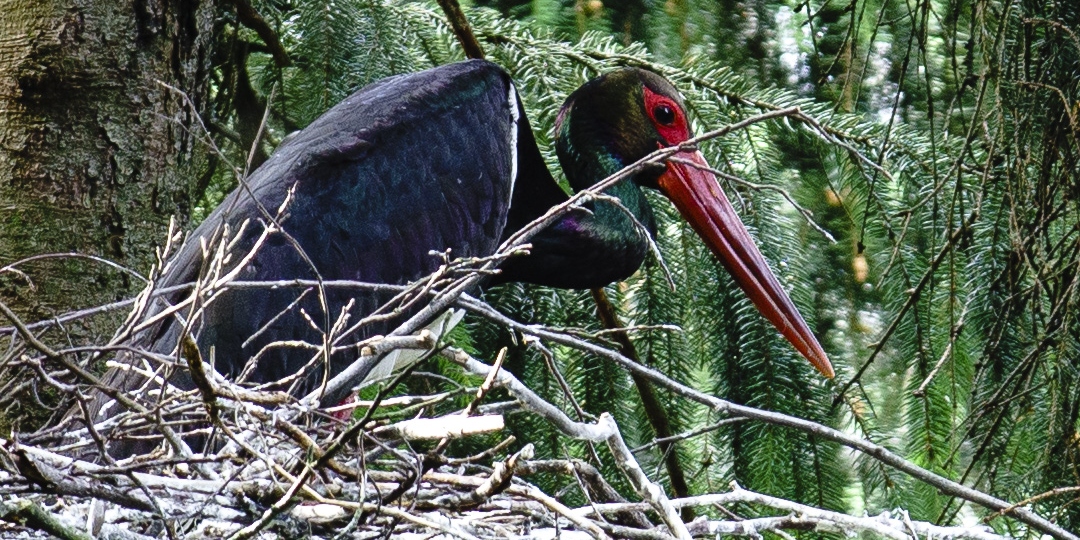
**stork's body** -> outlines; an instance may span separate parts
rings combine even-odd
[[[350,96],[289,140],[194,231],[159,283],[164,286],[196,281],[204,267],[203,245],[225,224],[233,234],[246,226],[231,251],[236,262],[255,245],[271,215],[283,231],[268,235],[236,278],[243,280],[320,279],[402,284],[431,273],[442,262],[429,252],[450,250],[451,257],[491,256],[504,238],[567,198],[546,169],[513,84],[505,72],[489,62],[471,61],[381,81]],[[648,253],[644,229],[653,232],[653,217],[640,186],[660,188],[677,205],[770,320],[824,373],[832,375],[823,352],[769,271],[710,174],[683,162],[646,170],[606,191],[622,204],[599,200],[566,214],[530,239],[532,253],[506,261],[495,281],[524,281],[564,288],[598,287],[630,276]],[[679,94],[665,79],[646,71],[626,69],[587,84],[570,97],[557,122],[559,156],[573,189],[584,189],[658,148],[678,144],[691,136]],[[213,354],[217,371],[233,377],[257,354],[258,362],[247,380],[267,383],[295,373],[314,358],[311,349],[269,346],[287,340],[320,344],[324,311],[315,293],[286,288],[270,290],[228,290],[212,301],[188,326],[206,360]],[[330,321],[352,300],[352,321],[375,310],[388,296],[331,288],[326,295]],[[179,319],[169,319],[149,334],[154,352],[170,354],[183,327]],[[347,347],[331,357],[330,375],[342,370],[359,352]],[[388,332],[401,318],[366,325],[353,338]],[[705,164],[697,151],[684,151],[681,158]],[[307,388],[323,371],[314,369]]]
[[[520,164],[532,165],[526,171],[546,173],[539,155],[519,156],[515,138],[533,138],[518,105],[508,78],[490,63],[467,63],[381,81],[350,96],[289,139],[245,183],[225,199],[191,235],[163,278],[162,285],[196,282],[203,268],[203,247],[225,223],[233,235],[247,222],[240,239],[229,249],[236,262],[258,242],[268,221],[289,198],[277,223],[283,231],[267,236],[235,279],[249,281],[292,279],[352,280],[374,283],[403,284],[433,272],[442,261],[429,252],[450,250],[452,257],[486,256],[494,252],[507,226]],[[217,371],[235,377],[252,357],[263,351],[248,380],[261,383],[277,380],[297,372],[315,356],[310,349],[271,345],[283,341],[321,344],[321,335],[312,325],[325,326],[324,310],[315,291],[284,288],[228,291],[208,304],[191,326],[204,359],[209,359],[212,346]],[[326,288],[327,309],[333,320],[352,299],[352,321],[375,310],[393,294],[360,293],[339,288]],[[522,182],[522,187],[537,186],[548,189],[519,190],[519,195],[556,201],[561,193],[548,174],[545,182]],[[153,341],[156,352],[167,354],[176,344],[181,325],[173,322]],[[401,317],[364,326],[351,341],[393,330]],[[332,357],[331,375],[356,357],[356,348],[346,348]]]

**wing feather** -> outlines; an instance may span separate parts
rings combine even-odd
[[[310,265],[283,233],[270,236],[240,274],[243,280],[313,279],[317,272],[324,279],[401,284],[431,273],[441,262],[428,252],[450,250],[455,257],[483,256],[494,252],[505,227],[514,174],[514,149],[518,104],[507,101],[513,91],[509,77],[497,65],[481,61],[470,61],[385,80],[354,93],[286,142],[248,180],[249,189],[238,188],[191,235],[161,286],[194,281],[203,265],[199,238],[210,240],[223,222],[235,231],[245,219],[254,222],[232,249],[234,262],[253,247],[267,220],[264,211],[275,212],[292,189],[293,196],[279,225],[303,248]],[[295,372],[312,359],[312,350],[271,346],[274,341],[295,340],[321,343],[320,333],[299,313],[303,309],[318,326],[327,320],[314,293],[309,293],[284,315],[302,292],[297,289],[227,291],[208,306],[193,326],[204,358],[213,346],[218,371],[235,376],[255,353],[266,348],[251,378],[254,382],[272,381]],[[336,290],[327,294],[331,321],[351,298],[356,301],[352,321],[375,310],[385,296]],[[154,350],[167,353],[174,347],[181,327],[173,321],[157,332]],[[371,325],[352,337],[356,340],[393,329],[394,321]],[[344,351],[332,360],[331,375],[353,359],[356,352]],[[261,336],[244,346],[245,341],[273,320]]]

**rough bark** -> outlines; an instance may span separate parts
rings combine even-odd
[[[191,111],[177,94],[158,84],[158,80],[184,90],[199,108],[205,103],[214,20],[213,2],[205,0],[0,0],[0,115],[0,262],[7,263],[33,254],[74,251],[102,256],[142,270],[170,214],[186,215],[189,210],[188,189],[205,149],[195,152]],[[37,288],[31,291],[24,279],[4,275],[3,296],[31,314],[38,316],[112,295],[118,290],[115,273],[81,261],[62,263],[50,262],[26,267]]]
[[[32,255],[70,251],[104,257],[145,274],[171,214],[185,218],[191,209],[190,190],[208,152],[198,139],[193,112],[180,95],[159,83],[182,89],[199,110],[206,106],[216,13],[213,0],[0,0],[0,267]],[[20,266],[25,275],[10,272],[0,273],[0,299],[33,321],[70,308],[87,306],[120,297],[141,284],[122,273],[86,259],[51,259]]]

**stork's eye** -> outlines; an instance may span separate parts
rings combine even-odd
[[[690,132],[684,112],[674,98],[656,93],[646,85],[643,85],[644,98],[644,110],[659,136],[659,143],[663,146],[667,146],[682,143],[690,138]]]
[[[658,123],[664,126],[670,126],[674,124],[676,119],[676,115],[674,109],[667,105],[662,104],[657,106],[653,110],[653,117]]]

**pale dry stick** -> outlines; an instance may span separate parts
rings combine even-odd
[[[507,488],[506,493],[513,494],[532,499],[542,504],[550,510],[564,517],[580,529],[590,534],[599,540],[609,540],[608,536],[600,526],[593,522],[574,514],[572,510],[554,498],[548,495],[538,488],[531,485],[520,486],[512,485]]]
[[[20,479],[27,484],[27,488],[16,491],[16,495],[32,493],[41,487],[43,492],[99,499],[110,501],[122,506],[154,514],[157,518],[165,518],[164,512],[151,495],[148,502],[146,488],[136,482],[126,490],[113,485],[94,482],[89,482],[84,478],[78,478],[68,475],[66,471],[54,466],[47,460],[37,459],[29,449],[17,441],[9,442],[0,440],[0,453],[14,474],[4,473],[8,480],[3,484],[18,484]],[[141,495],[133,495],[132,491],[143,490]]]
[[[527,346],[535,348],[540,352],[546,363],[548,370],[554,377],[564,396],[575,411],[579,420],[594,419],[595,416],[590,415],[584,411],[562,373],[558,368],[555,357],[554,352],[544,345],[541,340],[535,338],[530,336],[523,336],[523,340]],[[598,458],[596,462],[600,462]]]
[[[347,323],[350,313],[355,306],[357,298],[353,297],[347,301],[345,305],[340,308],[338,316],[328,333],[330,337],[334,336],[344,328]],[[331,353],[333,349],[331,342]]]
[[[589,490],[581,476],[575,468],[571,468],[570,472],[576,483],[580,491],[590,505],[595,503],[592,497]],[[601,513],[597,510],[596,514],[598,522],[602,524],[607,524],[609,523]],[[590,445],[590,449],[596,462],[601,462],[594,449]],[[649,521],[642,516],[642,525],[653,526]],[[564,446],[563,451],[567,461],[571,459],[568,451]]]
[[[37,376],[47,384],[66,394],[75,394],[79,388],[75,385],[69,385],[58,380],[45,370],[39,357],[34,357],[26,358],[24,363],[32,368],[37,374]],[[62,371],[57,374],[62,374],[66,372]],[[62,353],[64,351],[57,351]]]
[[[534,460],[524,464],[519,473],[522,476],[559,474],[576,477],[582,481],[588,490],[587,497],[591,500],[603,500],[609,502],[626,502],[625,498],[609,484],[598,469],[584,460],[570,458],[559,460]],[[631,512],[637,514],[632,520],[639,523],[651,525],[646,519],[643,513]]]
[[[502,415],[467,416],[459,415],[453,415],[434,418],[415,418],[376,428],[369,434],[383,439],[390,438],[399,439],[407,441],[428,440],[448,440],[474,435],[501,432],[506,426]]]
[[[462,538],[474,538],[449,524],[444,525],[392,508],[384,512],[378,505],[329,500],[317,492],[305,490],[305,495],[322,504],[336,505],[354,510],[362,510],[370,512],[380,512],[405,521]],[[190,492],[194,491],[212,495],[223,489],[227,482],[213,482],[161,477],[138,473],[141,478],[149,480],[151,484],[161,487],[166,485],[171,492]],[[569,510],[552,499],[543,497],[542,493],[514,489],[515,493],[519,496],[531,497],[542,502],[557,513],[564,513]],[[232,492],[239,493],[249,489],[262,490],[269,486],[266,480],[255,483],[247,481],[232,483],[229,488]],[[456,477],[454,483],[462,483],[462,481],[479,489],[486,483],[490,484],[492,480],[472,477]],[[588,522],[569,516],[570,522],[576,522],[584,530],[588,530]],[[59,456],[52,456],[51,458],[61,462],[72,463],[70,459]],[[96,468],[93,464],[84,463],[81,467]],[[440,475],[451,477],[455,475]]]
[[[321,357],[321,346],[304,340],[277,340],[262,346],[251,358],[237,378],[237,382],[244,382],[252,371],[248,366],[255,367],[263,356],[274,350],[285,348],[305,349],[310,353],[309,360],[294,373],[277,380],[264,383],[254,386],[254,390],[261,390],[273,386],[291,385],[296,381],[308,375],[309,371],[318,364]]]
[[[429,350],[433,348],[438,344],[435,335],[430,331],[425,329],[414,335],[402,336],[375,336],[356,345],[362,347],[365,356],[376,356],[400,349]]]
[[[783,529],[788,529],[845,535],[858,535],[853,531],[862,531],[870,534],[875,538],[889,538],[893,540],[910,540],[918,537],[885,527],[869,524],[863,527],[842,526],[828,520],[798,515],[751,518],[738,521],[709,520],[702,522],[700,528],[694,527],[700,535],[708,535],[720,538],[726,536],[747,536],[755,538],[763,538],[762,533],[769,532],[791,538]]]
[[[611,435],[610,426],[577,422],[571,419],[559,409],[536,394],[510,373],[504,370],[499,370],[496,376],[497,383],[513,395],[527,409],[551,422],[556,429],[573,438],[597,443],[606,441]],[[448,348],[443,353],[444,357],[463,367],[466,371],[486,377],[493,372],[492,367],[472,357],[460,349]]]
[[[0,301],[0,313],[9,319],[27,343],[50,359],[62,365],[73,374],[119,402],[129,409],[145,414],[149,414],[150,410],[116,390],[102,383],[100,379],[52,349],[47,345],[36,338],[34,334],[25,328],[18,316],[8,308],[6,304]],[[193,454],[190,449],[176,434],[172,429],[164,425],[160,425],[160,430],[165,438],[176,452],[185,457],[189,457]],[[205,476],[210,477],[214,476],[211,471],[197,463],[196,468]]]
[[[454,508],[465,506],[474,506],[490,499],[508,486],[512,479],[520,463],[530,460],[534,454],[534,447],[531,443],[526,445],[519,451],[511,455],[505,460],[497,462],[488,478],[468,494],[449,494],[438,497],[431,501],[432,505]]]
[[[893,518],[887,513],[877,516],[858,517],[814,507],[744,489],[733,483],[731,492],[708,494],[671,500],[670,504],[677,509],[689,506],[699,507],[740,503],[756,504],[783,511],[803,519],[808,523],[826,526],[825,531],[846,533],[869,532],[881,537],[905,540],[912,538],[908,531],[914,531],[918,535],[936,538],[958,538],[974,540],[1006,540],[984,527],[942,526],[929,523]],[[606,513],[631,510],[644,510],[649,507],[643,503],[603,503],[574,509],[577,514],[586,516],[597,510]],[[749,520],[714,522],[718,525],[709,534],[740,534],[734,530]],[[743,534],[752,534],[747,532],[754,529],[745,526]]]
[[[563,517],[580,529],[590,534],[595,538],[607,540],[608,536],[597,524],[579,515],[575,514],[573,510],[541,490],[530,484],[521,485],[513,484],[506,488],[505,493],[530,499],[540,503],[554,513]],[[444,483],[455,485],[465,485],[477,488],[483,485],[487,479],[476,477],[465,477],[460,475],[430,471],[423,475],[424,481]]]
[[[358,343],[340,347],[335,346],[330,350],[335,353],[346,349],[361,348],[361,353],[354,362],[370,360],[379,358],[388,353],[398,349],[425,350],[431,350],[438,344],[430,330],[425,329],[416,334],[400,336],[374,336]],[[278,380],[261,384],[254,388],[258,389],[296,383],[308,374],[308,371],[317,365],[320,359],[321,346],[303,341],[290,340],[286,341],[278,341],[265,345],[254,357],[258,358],[271,349],[282,347],[289,347],[306,348],[317,353],[312,355],[308,362],[295,373]],[[317,389],[308,395],[318,393]],[[348,408],[356,408],[351,403]],[[331,409],[319,407],[324,411]]]
[[[474,413],[477,407],[485,396],[490,391],[498,373],[501,369],[506,357],[508,351],[508,347],[502,347],[498,353],[492,368],[476,392],[473,399],[461,413],[461,416],[468,417]]]
[[[436,403],[454,395],[457,392],[443,392],[435,394],[427,395],[405,396],[400,396],[383,400],[381,404],[383,407],[400,406],[407,406]],[[331,413],[361,407],[370,407],[373,401],[359,400],[345,405],[341,405],[324,409],[325,412]]]
[[[282,279],[284,280],[253,281],[237,280],[229,283],[229,289],[259,289],[282,288],[305,288],[317,286],[318,282],[314,280],[302,279]],[[366,282],[350,280],[329,280],[322,282],[325,288],[355,289],[360,291],[381,292],[400,292],[406,290],[410,285],[400,285]]]
[[[687,398],[711,407],[715,411],[790,428],[855,449],[918,480],[936,488],[945,494],[963,499],[995,511],[1013,507],[1010,503],[936,474],[906,460],[882,446],[867,440],[854,437],[835,429],[804,419],[736,404],[700,391],[672,379],[657,370],[636,363],[617,352],[571,336],[550,331],[540,326],[522,324],[467,295],[462,295],[458,305],[491,320],[518,331],[595,354],[638,374],[661,386]],[[1041,532],[1062,540],[1080,540],[1077,535],[1024,508],[1013,508],[1009,515]]]
[[[606,442],[618,467],[630,481],[641,498],[648,502],[653,509],[658,513],[672,534],[680,540],[692,540],[691,536],[677,511],[671,505],[663,489],[648,478],[623,439],[614,418],[609,413],[602,413],[597,423],[602,425],[606,424],[611,433]]]
[[[422,410],[447,401],[459,395],[470,393],[473,389],[463,388],[458,390],[427,396],[406,396],[406,399],[399,401],[395,399],[396,403],[384,404],[385,407],[394,406],[401,406],[402,408],[389,414],[404,417],[418,413]],[[320,409],[321,412],[329,414],[341,411],[368,407],[371,401],[353,401],[337,406]],[[477,411],[482,415],[504,415],[513,411],[486,406],[480,406]]]
[[[507,348],[503,347],[497,355],[493,368],[485,378],[483,382],[477,390],[469,404],[461,411],[460,418],[468,418],[476,409],[485,396],[491,389],[496,376],[500,370],[507,354]],[[432,450],[431,454],[439,455],[443,453],[450,441],[450,437],[444,437],[439,442]]]
[[[381,400],[385,397],[387,392],[397,386],[411,370],[407,369],[399,374],[377,393],[372,406],[368,408],[363,417],[353,423],[339,434],[320,456],[310,463],[305,463],[301,471],[284,494],[268,508],[263,513],[257,520],[230,536],[230,540],[245,540],[254,536],[268,524],[275,517],[281,514],[290,503],[292,499],[299,491],[314,492],[306,483],[317,471],[322,470],[335,455],[344,448],[346,441],[351,441],[360,434],[370,421]],[[282,469],[281,474],[289,479],[293,476]]]
[[[527,388],[510,373],[497,370],[471,357],[462,351],[450,348],[445,355],[469,371],[489,378],[494,374],[500,384],[524,404],[526,408],[546,418],[566,435],[581,440],[607,443],[619,467],[630,480],[639,494],[653,505],[673,533],[682,540],[688,540],[690,536],[677,513],[665,502],[667,499],[661,488],[649,480],[623,441],[613,417],[606,413],[602,414],[596,424],[586,424],[573,421],[553,405],[545,401]]]
[[[352,502],[326,498],[316,492],[312,491],[310,494],[313,500],[321,504],[334,505],[357,512],[364,512],[379,513],[417,525],[465,540],[479,540],[476,536],[446,524],[439,523],[396,508],[392,506],[369,503]]]
[[[434,346],[434,341],[428,332],[422,330],[418,336],[393,337],[373,336],[365,340],[345,346],[331,345],[330,353],[334,354],[344,350],[361,349],[362,353],[358,359],[384,353],[397,349],[428,349]],[[303,341],[293,340],[280,340],[264,345],[251,359],[238,379],[242,381],[257,364],[259,359],[270,350],[283,347],[307,348],[315,352],[309,361],[292,375],[260,386],[293,384],[307,376],[309,370],[318,364],[323,355],[323,346]],[[335,343],[361,325],[371,321],[372,317],[366,317],[348,330],[342,331],[355,299],[351,299],[342,309],[328,336],[340,335],[338,339],[328,339],[324,341]],[[407,290],[413,286],[382,286],[375,284],[370,284],[374,289],[385,290]],[[336,284],[366,289],[367,283],[343,281]],[[302,309],[301,314],[315,331],[321,333],[319,328]],[[324,281],[324,289],[331,289]],[[294,280],[290,283],[296,284],[300,280]]]
[[[618,525],[607,523],[599,523],[602,528],[617,538],[624,538],[628,540],[675,540],[674,537],[658,529],[640,529],[622,525]]]

